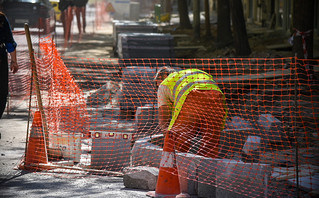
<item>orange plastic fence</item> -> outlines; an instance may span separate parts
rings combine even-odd
[[[270,197],[295,196],[297,188],[304,193],[318,189],[318,133],[319,129],[318,112],[318,73],[312,72],[318,70],[318,60],[300,60],[293,58],[224,58],[202,59],[106,59],[100,60],[81,58],[61,57],[50,37],[41,40],[39,53],[36,59],[38,78],[46,118],[42,124],[48,126],[49,143],[47,153],[49,163],[32,164],[32,170],[37,169],[43,171],[65,171],[65,175],[71,174],[70,170],[121,175],[123,168],[130,166],[150,166],[159,167],[163,160],[162,156],[163,136],[158,125],[158,112],[156,91],[153,80],[156,73],[162,66],[169,65],[178,70],[194,68],[205,71],[211,75],[225,95],[228,114],[224,129],[220,132],[217,158],[211,158],[197,155],[202,137],[201,128],[187,141],[191,141],[193,146],[188,153],[175,152],[174,156],[180,180],[189,184],[188,188],[198,186],[191,191],[200,195],[202,189],[209,184],[211,193],[228,196],[241,195],[251,197]],[[32,115],[38,108],[34,87],[32,87]],[[192,113],[196,116],[200,109],[193,108]],[[23,84],[26,88],[31,81],[26,80]],[[193,129],[181,126],[185,132]],[[211,124],[208,129],[217,127]]]

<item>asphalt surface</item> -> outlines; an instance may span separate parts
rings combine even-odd
[[[16,168],[23,156],[25,148],[28,118],[28,108],[27,101],[22,102],[15,102],[16,106],[7,113],[6,111],[0,121],[0,131],[1,135],[0,144],[0,197],[91,197],[107,197],[118,198],[146,197],[146,190],[128,189],[124,187],[123,178],[121,177],[101,176],[89,174],[83,174],[71,176],[67,174],[47,173],[36,172],[36,173],[20,170]],[[77,31],[75,30],[73,43],[69,48],[64,50],[64,56],[74,56],[90,58],[109,58],[111,47],[107,41],[111,38],[111,34],[112,28],[110,23],[97,30],[88,25],[87,29],[88,34],[84,35],[81,41],[77,41]],[[62,30],[59,26],[56,33],[61,36],[56,39],[58,48],[63,46],[63,39],[61,39]]]

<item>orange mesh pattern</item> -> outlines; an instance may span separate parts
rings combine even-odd
[[[294,196],[296,192],[296,182],[298,173],[299,189],[305,193],[318,188],[318,83],[313,72],[318,70],[318,60],[296,60],[292,58],[225,58],[203,59],[92,59],[68,57],[61,57],[50,37],[40,41],[40,52],[36,59],[38,76],[49,135],[49,164],[35,164],[39,170],[69,174],[74,173],[114,174],[121,175],[123,168],[130,166],[152,166],[159,167],[160,163],[176,162],[181,183],[185,178],[197,187],[198,192],[207,185],[211,186],[212,193],[228,193],[229,196],[242,195],[250,197],[271,197]],[[225,95],[228,112],[225,127],[214,140],[214,146],[218,145],[218,154],[216,159],[197,155],[201,147],[202,132],[200,128],[184,141],[190,141],[192,146],[187,153],[178,152],[166,160],[162,158],[163,136],[158,125],[158,113],[156,91],[153,83],[153,79],[160,66],[169,65],[178,70],[192,68],[204,70],[212,76]],[[180,128],[186,133],[190,130],[194,130],[191,125],[180,124]],[[37,110],[36,95],[32,96],[32,110]],[[201,112],[195,103],[191,113],[195,116]],[[206,127],[208,131],[221,123],[216,123]],[[211,149],[209,142],[204,148]],[[210,118],[202,115],[203,120]]]

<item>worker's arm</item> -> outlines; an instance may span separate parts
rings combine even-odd
[[[171,110],[168,105],[163,105],[159,107],[159,125],[160,129],[164,135],[167,133],[169,124],[171,119]]]
[[[17,61],[16,50],[15,50],[10,53],[11,59],[10,70],[14,73],[16,73],[18,70],[18,65]]]

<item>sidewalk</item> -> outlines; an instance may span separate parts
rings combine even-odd
[[[28,113],[27,100],[8,114],[5,112],[0,122],[0,131],[1,135],[0,144],[0,197],[90,197],[108,197],[133,198],[146,197],[146,191],[131,189],[125,189],[122,177],[97,176],[90,174],[86,176],[77,178],[70,178],[70,176],[65,174],[49,173],[42,174],[40,173],[32,173],[15,169],[16,166],[22,158],[25,150],[26,135],[27,129]],[[111,58],[112,36],[111,33],[112,29],[111,23],[93,33],[85,34],[80,42],[74,41],[70,47],[61,55],[68,56],[90,58]],[[57,41],[58,49],[63,46],[62,36],[58,34]],[[75,35],[78,33],[75,30]]]

